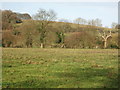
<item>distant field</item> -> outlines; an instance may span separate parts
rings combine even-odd
[[[49,49],[29,48],[3,48],[3,76],[2,74],[3,80],[3,88],[17,88],[15,87],[24,88],[117,88],[118,86],[118,59],[118,50],[114,49],[115,50],[105,49]]]

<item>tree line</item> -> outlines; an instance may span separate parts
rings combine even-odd
[[[98,19],[92,20],[87,20],[80,18],[78,18],[73,21],[75,23],[71,23],[64,19],[58,21],[61,21],[59,22],[54,21],[57,19],[57,14],[52,10],[39,9],[37,13],[32,17],[28,14],[22,14],[13,12],[9,10],[1,11],[2,13],[2,32],[3,30],[2,45],[4,47],[22,47],[20,48],[29,47],[38,47],[43,48],[47,47],[54,48],[119,48],[118,41],[118,26],[116,23],[112,23],[113,28],[111,29],[106,28],[102,27],[101,20],[97,18]]]

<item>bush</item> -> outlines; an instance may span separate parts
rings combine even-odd
[[[12,33],[9,31],[5,32],[3,32],[2,39],[2,46],[5,47],[12,47],[15,42],[15,38],[13,34],[12,36]]]
[[[65,38],[65,46],[68,48],[93,48],[95,45],[95,38],[88,33],[84,31],[80,32],[71,33],[73,34]]]

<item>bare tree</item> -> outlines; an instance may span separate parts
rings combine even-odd
[[[102,26],[101,21],[101,20],[97,18],[97,19],[88,20],[88,25],[95,26]]]
[[[88,25],[92,25],[92,20],[88,20]]]
[[[96,20],[92,19],[92,26],[96,26]]]
[[[117,25],[117,23],[113,22],[111,25],[112,28],[114,29]]]
[[[86,24],[88,22],[84,19],[82,18],[78,18],[74,20],[74,23],[79,24]]]
[[[83,19],[83,24],[85,24],[86,26],[87,22],[86,19]]]
[[[34,19],[38,20],[38,29],[37,29],[39,32],[40,37],[40,41],[41,45],[40,43],[41,48],[44,48],[45,39],[47,30],[47,28],[51,22],[52,21],[56,19],[56,13],[52,10],[47,11],[44,9],[39,9],[38,12],[34,17]]]
[[[102,24],[101,23],[102,21],[101,20],[97,18],[98,19],[95,19],[96,26],[101,26]]]
[[[111,31],[110,29],[109,33],[104,32],[106,31],[99,32],[101,31],[98,31],[100,36],[101,36],[103,41],[104,47],[105,48],[107,48],[107,42],[110,37],[112,37]]]

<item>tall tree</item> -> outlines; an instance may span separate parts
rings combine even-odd
[[[65,47],[64,42],[65,37],[65,33],[70,31],[71,30],[71,26],[67,23],[66,24],[67,19],[62,19],[62,22],[64,23],[59,24],[58,27],[59,28],[56,33],[58,37],[58,43],[61,44],[61,48],[64,48]]]
[[[38,14],[37,12],[35,16],[34,14],[34,19],[38,20],[38,29],[37,30],[39,31],[40,41],[41,45],[40,43],[41,48],[44,48],[45,39],[47,30],[46,28],[48,27],[51,22],[52,21],[56,19],[56,13],[52,10],[46,11],[48,10],[43,9],[39,9],[38,12]]]

